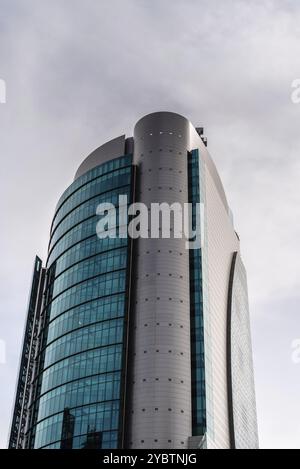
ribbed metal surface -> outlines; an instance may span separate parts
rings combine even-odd
[[[185,239],[142,239],[137,242],[136,258],[135,301],[133,343],[133,370],[131,378],[132,398],[129,413],[131,422],[130,427],[129,446],[135,448],[186,448],[191,434],[191,381],[190,336],[189,275],[189,252],[185,247]],[[150,208],[152,202],[166,202],[170,204],[176,202],[186,203],[188,199],[187,176],[187,152],[189,137],[189,122],[177,114],[157,113],[146,117],[137,123],[134,134],[135,147],[134,152],[134,163],[138,165],[139,185],[137,189],[137,200],[144,203]]]
[[[232,266],[228,308],[230,308],[229,317],[231,321],[229,329],[230,337],[230,347],[228,351],[229,354],[230,378],[229,388],[231,392],[231,407],[229,404],[229,411],[231,411],[231,447],[235,449],[258,449],[259,445],[258,440],[258,435],[256,409],[256,402],[254,388],[251,336],[249,314],[246,272],[240,256],[237,252]]]

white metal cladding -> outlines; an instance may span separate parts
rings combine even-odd
[[[90,170],[108,161],[121,156],[125,154],[125,135],[122,135],[107,142],[102,145],[96,149],[82,162],[77,171],[74,180],[75,180]]]
[[[251,337],[246,272],[239,254],[236,259],[232,289],[231,332],[231,349],[232,383],[233,417],[235,445],[236,449],[258,449],[258,436],[256,410],[256,403],[254,386]]]
[[[227,304],[230,269],[233,251],[239,251],[239,241],[235,233],[223,186],[215,166],[206,148],[202,143],[194,127],[190,124],[191,144],[192,148],[199,148],[199,155],[201,159],[205,189],[205,243],[203,261],[203,284],[206,295],[206,304],[204,308],[204,322],[209,325],[209,335],[205,330],[206,370],[206,383],[207,397],[212,401],[206,405],[211,411],[207,413],[208,439],[207,447],[225,449],[230,447],[230,441],[228,413],[226,343],[227,319]],[[208,349],[209,351],[209,375],[208,372]]]
[[[224,205],[210,172],[206,168],[206,206],[207,228],[207,244],[208,254],[207,258],[208,270],[209,299],[211,334],[212,391],[213,406],[214,432],[212,440],[216,447],[225,449],[230,447],[227,392],[227,350],[226,343],[227,321],[227,304],[229,279],[232,256],[234,251],[239,251],[239,244],[238,239],[234,231],[228,211]]]
[[[133,370],[131,378],[132,399],[129,411],[130,425],[129,446],[135,448],[188,448],[188,439],[191,435],[191,381],[190,336],[189,271],[189,251],[185,249],[185,239],[139,239],[137,245],[136,257],[135,300],[133,346]],[[170,113],[157,113],[145,117],[137,123],[134,133],[134,163],[138,165],[138,175],[137,200],[144,203],[149,207],[152,202],[183,203],[188,202],[187,171],[187,151],[189,147],[189,122],[181,116]]]
[[[130,372],[128,376],[128,393],[130,400],[127,410],[127,446],[134,448],[187,448],[192,436],[190,331],[189,264],[189,251],[185,249],[185,240],[140,239],[135,242],[132,310]],[[205,246],[203,250],[204,319],[205,327],[204,335],[206,356],[207,423],[208,431],[206,438],[207,448],[230,448],[228,408],[227,369],[226,354],[227,300],[230,268],[233,251],[239,252],[239,242],[234,230],[223,186],[215,166],[205,146],[192,124],[182,116],[166,112],[147,115],[137,123],[134,133],[134,162],[137,166],[137,200],[149,206],[154,202],[161,203],[188,202],[187,150],[199,149],[201,172],[201,200],[205,201]],[[120,152],[119,145],[125,145],[123,136],[111,145],[111,155]],[[96,161],[108,156],[100,154]],[[93,157],[91,163],[96,164]]]

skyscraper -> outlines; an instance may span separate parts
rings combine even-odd
[[[10,440],[11,448],[232,448],[258,448],[258,441],[246,273],[240,255],[240,245],[221,181],[208,151],[202,128],[194,128],[188,120],[176,113],[158,112],[144,117],[136,124],[133,137],[121,136],[101,146],[85,159],[77,171],[75,179],[59,200],[52,224],[47,263],[44,268],[40,259],[36,259],[26,325]],[[160,230],[158,236],[125,236],[101,237],[96,230],[99,204],[112,204],[119,209],[117,229],[125,234],[129,221],[120,216],[120,196],[126,196],[129,203],[138,203],[150,209],[154,205],[192,204],[191,220],[194,227],[197,220],[196,207],[201,204],[202,245],[196,249],[187,249],[186,238],[174,235],[164,239]]]

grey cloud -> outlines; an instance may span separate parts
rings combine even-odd
[[[2,219],[0,296],[1,300],[1,339],[7,342],[7,365],[0,365],[0,375],[6,386],[1,388],[0,447],[5,445],[33,259],[36,252],[45,259],[50,222],[57,199],[68,184],[83,158],[102,142],[125,131],[130,136],[134,122],[145,113],[164,109],[184,114],[196,125],[205,125],[212,155],[220,171],[235,217],[236,227],[241,237],[243,254],[248,273],[253,326],[261,439],[264,446],[299,445],[300,431],[295,420],[298,402],[291,392],[298,378],[295,367],[281,380],[286,364],[282,357],[287,350],[284,344],[275,353],[279,368],[270,367],[266,381],[263,363],[269,358],[268,350],[275,347],[284,326],[288,343],[291,334],[300,334],[298,318],[300,265],[298,253],[300,196],[299,191],[299,126],[300,106],[291,104],[291,82],[300,75],[299,41],[300,31],[300,7],[295,1],[171,0],[113,0],[109,1],[49,0],[2,0],[0,24],[0,78],[6,79],[8,103],[0,106],[1,210]],[[275,407],[282,427],[293,427],[293,435],[282,435],[281,442],[273,433],[270,422]],[[271,323],[274,330],[265,340],[265,328]],[[283,408],[284,395],[289,395],[289,407]],[[276,308],[276,322],[272,313]]]

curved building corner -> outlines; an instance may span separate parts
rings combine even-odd
[[[102,145],[87,157],[79,167],[74,180],[59,199],[52,223],[47,262],[44,268],[40,259],[36,260],[28,312],[10,441],[11,448],[80,449],[112,449],[117,448],[170,449],[257,448],[258,444],[246,274],[239,253],[240,249],[221,179],[207,149],[207,141],[200,126],[196,128],[184,117],[171,112],[157,112],[144,117],[135,124],[133,137],[120,136]],[[98,237],[96,231],[99,219],[97,208],[101,203],[112,204],[119,210],[119,196],[126,196],[129,203],[137,202],[151,209],[152,204],[192,204],[191,224],[195,225],[197,204],[202,205],[201,219],[203,242],[199,249],[187,250],[185,238],[148,237],[135,239],[128,237]],[[117,218],[117,231],[128,228],[128,220]]]

